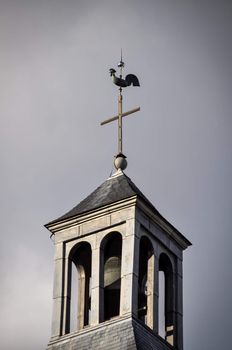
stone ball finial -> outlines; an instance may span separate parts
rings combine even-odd
[[[127,163],[126,156],[122,153],[120,153],[116,155],[114,161],[114,165],[117,170],[121,169],[122,171],[126,169],[127,165]]]

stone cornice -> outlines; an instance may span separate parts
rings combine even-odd
[[[75,216],[76,217],[70,218],[59,222],[51,223],[44,226],[52,233],[55,234],[55,233],[60,231],[74,226],[79,225],[88,221],[100,218],[104,216],[120,210],[126,209],[128,208],[136,205],[137,196],[135,194],[135,196],[125,199],[122,200],[112,204],[104,206],[95,210],[87,212],[87,213]]]

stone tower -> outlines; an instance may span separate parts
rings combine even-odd
[[[138,107],[123,114],[122,109],[122,89],[130,85],[139,86],[138,78],[130,73],[122,80],[122,69],[124,65],[122,58],[119,63],[120,77],[115,76],[115,69],[109,69],[115,85],[119,86],[118,115],[103,122],[102,125],[118,119],[118,154],[115,160],[116,173],[108,179],[74,208],[59,218],[45,225],[54,237],[55,251],[55,264],[53,302],[52,331],[47,350],[166,350],[170,349],[183,350],[183,323],[182,270],[183,252],[191,243],[163,217],[123,171],[126,167],[127,163],[122,151],[122,118],[141,109]]]
[[[124,172],[119,170],[92,193],[69,212],[45,226],[54,234],[55,250],[55,265],[52,328],[51,338],[46,350],[101,350],[118,350],[127,349],[154,350],[183,349],[182,264],[182,253],[191,243],[161,215]],[[158,311],[160,307],[163,311],[163,315]],[[159,321],[159,315],[162,319],[162,326]]]

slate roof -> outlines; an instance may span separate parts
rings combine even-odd
[[[76,206],[65,214],[54,220],[45,225],[46,229],[52,224],[67,220],[79,215],[95,210],[107,205],[114,203],[121,200],[136,196],[141,199],[151,208],[153,212],[175,231],[188,245],[192,244],[172,225],[164,218],[138,188],[131,180],[129,177],[122,172],[122,173],[118,175],[114,175],[101,184],[101,185],[88,196],[83,200]]]
[[[158,212],[145,196],[143,194],[131,180],[128,176],[123,173],[117,176],[113,176],[100,185],[99,187],[77,205],[65,214],[44,226],[48,227],[49,224],[69,219],[76,216],[99,208],[136,195],[142,199],[158,213]]]

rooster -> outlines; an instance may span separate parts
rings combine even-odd
[[[138,78],[135,75],[131,74],[126,75],[125,79],[124,80],[121,76],[119,77],[115,76],[116,70],[112,68],[109,70],[113,81],[113,83],[121,88],[127,87],[131,85],[136,86],[140,86]]]

